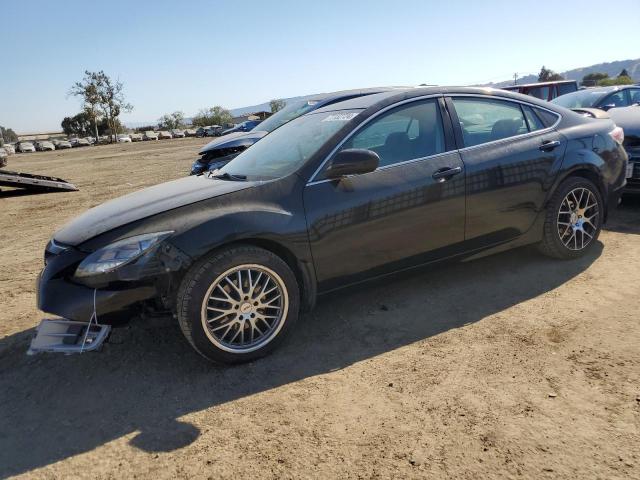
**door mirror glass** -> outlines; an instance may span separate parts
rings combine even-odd
[[[377,169],[380,160],[378,154],[370,150],[362,149],[346,149],[337,153],[333,159],[330,166],[327,168],[325,178],[337,179],[347,175],[352,175],[368,173]]]

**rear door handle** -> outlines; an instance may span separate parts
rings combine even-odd
[[[553,140],[555,141],[545,141],[539,146],[539,150],[544,151],[549,151],[554,149],[561,145],[561,142],[557,140]]]
[[[445,180],[449,178],[462,172],[462,167],[458,166],[459,167],[448,167],[442,168],[433,173],[432,178],[436,180]]]

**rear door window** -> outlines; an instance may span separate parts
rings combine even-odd
[[[527,133],[529,130],[519,103],[501,100],[475,98],[469,97],[453,97],[452,99],[462,130],[465,147],[468,147],[503,139]]]

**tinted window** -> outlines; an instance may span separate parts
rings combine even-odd
[[[629,90],[630,98],[630,104],[639,104],[640,102],[640,89],[635,88],[637,89],[631,89]]]
[[[576,86],[573,82],[568,84],[558,84],[557,86],[558,90],[558,94],[559,96],[567,94],[576,91]]]
[[[617,107],[621,107],[628,106],[629,104],[627,96],[627,90],[621,90],[605,97],[599,104],[600,107],[609,106]]]
[[[538,108],[532,107],[532,109],[536,114],[539,119],[544,123],[545,127],[550,127],[554,125],[558,120],[559,116],[546,110],[543,110]]]
[[[452,98],[463,133],[465,147],[473,146],[522,134],[529,132],[519,104],[505,101],[473,98]]]
[[[544,124],[536,114],[531,107],[523,106],[523,109],[525,117],[526,118],[529,131],[534,131],[539,130],[545,128]]]
[[[395,108],[375,119],[345,143],[342,149],[355,148],[368,149],[376,152],[380,157],[380,166],[388,165],[441,153],[445,151],[443,128],[437,101],[429,100]]]

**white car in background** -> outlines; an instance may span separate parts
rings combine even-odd
[[[117,142],[120,143],[131,143],[132,141],[131,136],[122,134],[117,136]]]
[[[145,131],[143,137],[144,140],[158,140],[158,136],[157,132],[153,131]]]
[[[36,142],[36,149],[39,151],[54,151],[55,147],[53,143],[49,141],[40,141]]]
[[[12,155],[16,153],[15,148],[13,144],[5,144],[2,148],[6,151],[7,155]]]
[[[171,139],[173,138],[172,134],[168,131],[160,131],[158,135],[158,138],[161,139]]]
[[[185,131],[180,129],[172,129],[170,133],[172,134],[173,138],[184,138],[185,136]]]
[[[36,150],[32,142],[21,141],[23,142],[18,142],[16,145],[16,151],[20,153],[33,152],[37,151]]]
[[[130,135],[129,136],[132,142],[144,141],[143,140],[143,135],[139,133],[134,133]]]

